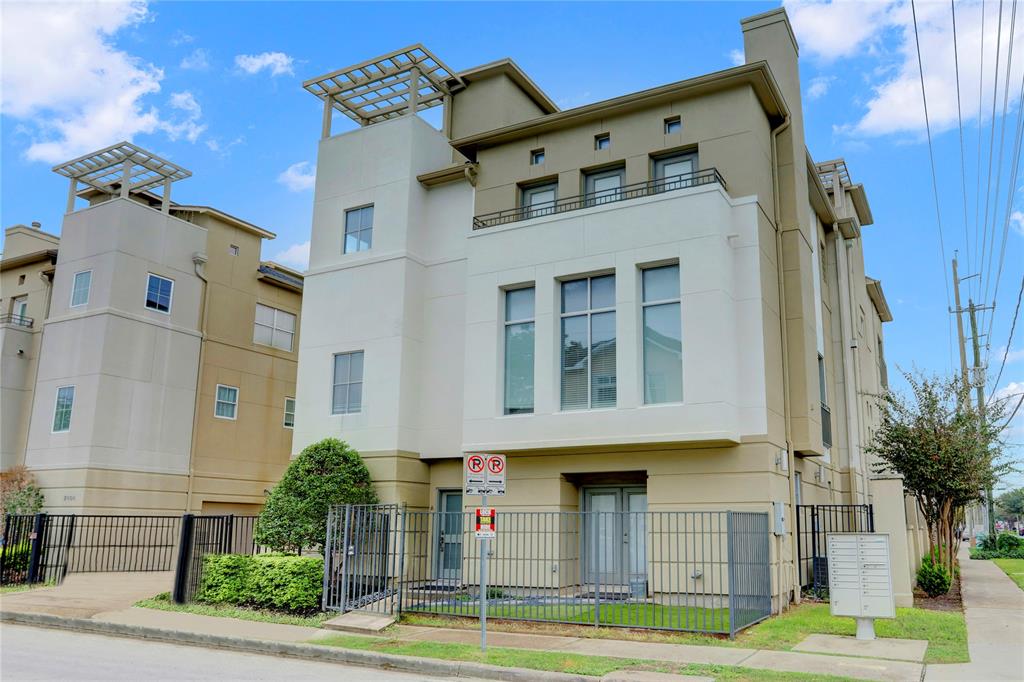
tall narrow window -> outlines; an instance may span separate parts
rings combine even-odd
[[[562,282],[561,291],[561,409],[568,410],[616,406],[616,389],[615,280],[614,274]]]
[[[296,318],[294,314],[280,310],[261,304],[256,304],[256,310],[254,332],[254,343],[270,346],[287,351],[292,351]]]
[[[824,447],[828,448],[832,446],[831,416],[827,398],[825,359],[819,352],[818,357],[819,386],[820,394],[821,422],[822,430],[822,439]]]
[[[505,291],[505,351],[504,374],[504,414],[533,413],[534,407],[535,301],[535,289],[531,287]]]
[[[25,320],[27,319],[28,305],[27,295],[13,299],[12,314],[17,318],[14,323],[26,324]]]
[[[344,253],[352,253],[369,250],[372,244],[374,205],[347,210],[345,214],[345,230]]]
[[[74,276],[70,307],[76,307],[88,304],[91,286],[91,270],[88,271],[78,272]]]
[[[169,279],[149,273],[148,280],[145,307],[149,309],[164,313],[170,313],[172,301],[173,281]]]
[[[284,415],[283,426],[286,428],[293,428],[295,420],[295,398],[286,396],[284,406]]]
[[[55,432],[68,432],[70,429],[75,393],[75,386],[62,386],[57,389],[52,431]]]
[[[361,411],[361,401],[363,378],[363,351],[334,354],[334,370],[332,404],[332,414],[341,414],[356,413]]]
[[[215,417],[232,420],[237,418],[238,397],[239,389],[235,387],[217,384],[216,388],[215,411]]]
[[[682,401],[682,364],[680,296],[680,277],[678,264],[646,269],[642,271],[644,402],[650,404]]]

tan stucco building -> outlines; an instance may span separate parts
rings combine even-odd
[[[508,495],[491,501],[504,510],[592,511],[730,510],[783,511],[785,528],[772,537],[772,589],[777,607],[796,597],[795,504],[869,504],[884,490],[888,506],[904,507],[900,481],[873,481],[864,449],[877,419],[871,399],[886,383],[882,325],[892,318],[879,282],[866,276],[861,232],[874,222],[867,196],[840,159],[817,163],[805,146],[797,45],[783,9],[742,21],[746,61],[742,66],[563,111],[510,59],[456,72],[418,45],[307,81],[304,87],[324,102],[299,359],[295,452],[327,435],[344,438],[363,454],[384,501],[447,511],[471,507],[478,498],[462,500],[462,460],[467,451],[508,454]],[[906,518],[888,509],[876,526],[907,539]],[[898,601],[909,601],[913,547],[899,556],[908,569],[896,582]],[[443,104],[443,130],[434,130],[413,112]],[[360,128],[334,136],[331,122],[336,111],[359,123]],[[396,84],[419,83],[403,97]]]
[[[7,229],[0,292],[3,363],[3,467],[23,464],[31,469],[45,494],[47,511],[105,513],[256,512],[290,460],[302,274],[261,258],[262,242],[275,237],[271,232],[214,208],[170,202],[170,184],[191,174],[130,144],[122,143],[54,168],[72,181],[60,238],[22,225]]]

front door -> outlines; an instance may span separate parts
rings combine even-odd
[[[441,491],[439,501],[439,512],[437,521],[438,537],[438,549],[436,561],[436,575],[438,579],[457,581],[461,580],[463,528],[464,513],[462,506],[462,491]]]
[[[583,545],[585,560],[585,582],[603,586],[628,588],[634,591],[646,583],[646,524],[647,498],[646,489],[642,487],[596,487],[584,489],[585,527]]]

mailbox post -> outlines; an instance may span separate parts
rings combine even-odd
[[[827,547],[830,611],[832,616],[846,616],[855,618],[857,625],[856,638],[862,640],[875,640],[874,618],[895,618],[895,604],[892,583],[889,535],[882,533],[829,533],[826,538]]]

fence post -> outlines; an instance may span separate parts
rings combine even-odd
[[[798,570],[798,581],[800,584],[796,587],[797,591],[801,591],[804,584],[804,566],[802,550],[801,527],[802,505],[795,505],[795,513],[796,521],[795,525],[796,531],[797,558]]]
[[[27,583],[33,584],[39,581],[39,573],[45,530],[45,519],[47,515],[44,513],[37,513],[34,518],[33,529],[30,538],[31,544]]]
[[[0,539],[0,585],[5,584],[6,573],[5,568],[5,558],[7,554],[5,548],[11,544],[11,539],[10,535],[13,517],[9,514],[5,514],[3,535]]]
[[[227,554],[232,553],[233,545],[234,514],[226,515],[224,533],[222,543],[221,552]]]
[[[348,598],[348,577],[351,566],[348,556],[348,552],[350,539],[350,530],[353,508],[351,504],[347,504],[345,510],[345,523],[343,533],[343,542],[341,550],[341,556],[340,567],[342,572],[340,610],[343,614],[346,611]]]
[[[399,545],[398,587],[398,617],[401,618],[403,604],[405,577],[404,573],[405,555],[406,514],[407,505],[403,503],[399,511],[400,516]]]
[[[71,560],[71,551],[73,544],[77,515],[71,515],[70,517],[64,551],[64,559],[60,578],[61,582],[65,578],[68,571]]]
[[[875,531],[873,508],[872,504],[866,505],[867,509],[868,521],[868,532],[874,533]]]
[[[181,523],[181,530],[173,591],[173,602],[183,605],[187,600],[187,585],[191,564],[191,558],[194,535],[194,521],[196,517],[192,514],[187,513],[182,516]]]
[[[727,560],[728,592],[729,614],[729,636],[730,640],[735,639],[737,614],[735,594],[736,590],[736,580],[734,543],[733,528],[733,513],[730,509],[726,514],[727,526],[726,530],[727,540],[726,544],[728,553]],[[781,557],[776,558],[781,562]]]

